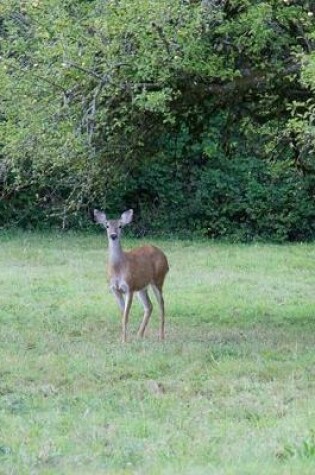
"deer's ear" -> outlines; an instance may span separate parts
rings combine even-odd
[[[126,211],[121,215],[120,220],[122,224],[122,225],[126,225],[130,223],[132,221],[133,215],[133,211],[132,209],[128,209],[130,210]]]
[[[94,219],[96,223],[103,225],[101,226],[106,226],[107,218],[105,213],[100,211],[96,209],[94,209],[93,212]]]

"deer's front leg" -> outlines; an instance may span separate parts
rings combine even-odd
[[[124,312],[123,311],[122,324],[122,342],[125,343],[127,339],[127,327],[129,315],[130,310],[133,298],[133,292],[128,291],[126,294]]]
[[[125,302],[122,291],[114,287],[112,287],[112,291],[116,299],[120,309],[123,314],[125,307]]]

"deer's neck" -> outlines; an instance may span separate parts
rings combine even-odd
[[[110,240],[108,250],[109,248],[109,264],[112,266],[116,266],[120,264],[121,264],[124,259],[124,253],[122,249],[120,241],[118,239],[114,241]]]

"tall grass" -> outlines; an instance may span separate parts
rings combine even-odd
[[[315,474],[315,245],[234,245],[187,241],[156,242],[168,255],[171,269],[165,285],[165,295],[167,314],[165,343],[158,342],[158,312],[155,306],[146,339],[142,342],[135,337],[143,309],[134,301],[129,327],[129,342],[124,347],[120,342],[120,318],[114,299],[107,289],[105,269],[106,245],[103,235],[66,234],[11,233],[0,235],[0,474],[194,474]],[[126,247],[139,246],[139,241],[126,240]]]

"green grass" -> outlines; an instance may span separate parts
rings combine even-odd
[[[157,308],[155,304],[147,338],[143,341],[136,340],[136,332],[141,316],[141,307],[135,299],[129,329],[129,342],[124,347],[120,342],[120,322],[114,298],[107,289],[105,269],[106,247],[103,235],[18,233],[1,234],[0,242],[0,474],[7,474],[186,474],[196,475],[207,474],[315,474],[315,245],[231,245],[206,242],[157,241],[168,255],[171,269],[165,285],[165,296],[167,313],[166,342],[159,342]],[[141,241],[126,241],[126,247],[138,246]]]

